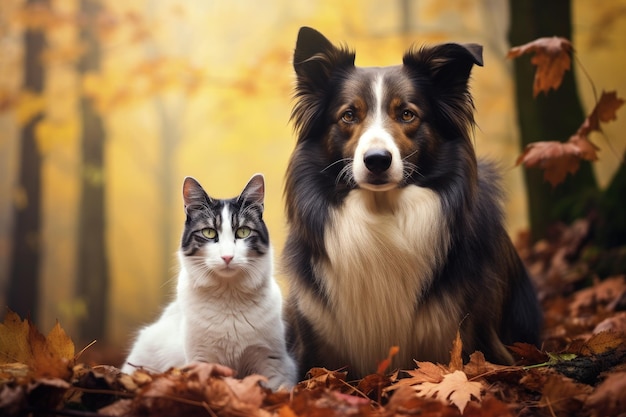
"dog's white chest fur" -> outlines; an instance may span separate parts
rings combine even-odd
[[[326,228],[325,238],[328,260],[320,265],[331,309],[314,309],[321,320],[312,322],[331,324],[318,329],[325,338],[335,346],[343,347],[343,352],[339,352],[346,362],[362,374],[375,372],[377,363],[386,357],[390,346],[400,345],[399,363],[411,362],[413,353],[420,343],[415,312],[423,291],[429,286],[434,270],[445,255],[448,246],[449,236],[443,216],[440,200],[437,194],[428,189],[411,185],[404,188],[385,192],[375,192],[359,189],[351,191],[340,208],[331,212],[331,220]]]

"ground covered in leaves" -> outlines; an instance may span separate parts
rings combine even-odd
[[[459,337],[452,346],[450,363],[444,364],[416,361],[414,369],[394,371],[388,367],[397,348],[390,347],[389,358],[381,361],[377,373],[357,381],[347,381],[345,372],[312,368],[308,378],[289,391],[272,392],[263,388],[261,375],[238,379],[230,369],[214,364],[196,364],[158,374],[138,370],[132,375],[123,374],[111,365],[83,364],[71,341],[59,324],[45,337],[28,321],[9,311],[0,327],[0,416],[44,415],[102,416],[272,416],[287,417],[310,416],[521,416],[529,415],[562,416],[601,416],[626,415],[626,276],[601,271],[626,271],[624,248],[602,253],[587,244],[589,222],[581,220],[568,227],[557,227],[550,239],[529,246],[523,235],[518,241],[518,250],[536,281],[545,314],[545,328],[542,348],[521,344],[509,347],[519,362],[514,367],[489,364],[480,352],[473,352],[465,363],[461,360],[462,342]]]

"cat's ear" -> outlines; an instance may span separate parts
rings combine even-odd
[[[265,187],[264,176],[261,174],[255,174],[249,181],[238,198],[238,200],[248,202],[246,203],[258,204],[262,206],[264,205]]]
[[[212,200],[201,186],[198,181],[191,177],[185,177],[183,184],[183,197],[185,212],[188,214],[190,210],[195,210],[207,208],[207,203],[211,203]]]

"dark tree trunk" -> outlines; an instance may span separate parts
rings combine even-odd
[[[528,57],[514,59],[516,100],[521,137],[522,149],[530,142],[555,140],[564,141],[577,131],[585,117],[577,91],[574,62],[572,60],[572,70],[566,73],[561,87],[546,94],[540,93],[536,99],[532,97],[532,91],[535,68]],[[592,198],[597,195],[598,186],[590,163],[583,162],[578,172],[574,176],[569,175],[563,184],[553,187],[543,179],[543,171],[536,169],[524,169],[529,209],[529,215],[531,234],[534,240],[545,237],[550,224],[556,221],[569,222],[578,217],[585,215]],[[510,42],[512,46],[521,45],[541,37],[561,36],[568,39],[572,38],[570,0],[510,0]]]
[[[13,253],[9,279],[8,298],[8,306],[23,317],[30,316],[33,320],[37,321],[38,307],[39,273],[41,249],[41,175],[42,157],[39,152],[35,135],[35,128],[43,117],[43,112],[39,112],[26,123],[21,132],[20,140],[19,193],[20,197],[15,203],[15,223],[12,240]],[[44,88],[44,69],[41,59],[45,44],[45,35],[43,31],[27,29],[24,35],[24,89],[39,95],[43,94]],[[36,3],[31,0],[27,3]]]
[[[90,100],[83,97],[81,101],[82,123],[82,154],[83,166],[81,178],[81,193],[79,210],[77,288],[78,294],[85,302],[88,314],[79,325],[80,338],[84,341],[98,340],[105,336],[108,310],[109,272],[106,241],[104,153],[105,136],[101,117],[97,114]],[[91,71],[98,71],[100,66],[100,48],[92,25],[85,24],[81,31],[81,39],[86,47],[86,52],[80,60],[78,68],[81,74]],[[95,21],[100,5],[92,0],[81,0],[81,12],[88,22]]]

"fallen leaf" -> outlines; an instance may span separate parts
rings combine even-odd
[[[21,320],[18,314],[8,310],[3,323],[0,323],[0,363],[12,363],[16,362],[25,364],[29,363],[31,355],[31,350],[28,342],[29,326],[27,320]]]
[[[595,334],[607,331],[626,333],[626,312],[622,311],[622,312],[617,313],[611,317],[605,319],[596,325],[593,331],[594,335]]]
[[[425,382],[421,384],[414,386],[415,391],[420,395],[426,397],[433,397],[443,402],[455,405],[462,413],[468,403],[473,399],[480,402],[481,398],[481,390],[484,388],[480,382],[468,381],[466,374],[459,369],[449,374],[444,375],[443,380],[438,383]]]
[[[389,353],[387,358],[380,362],[377,368],[377,373],[380,374],[384,374],[390,366],[394,356],[399,352],[399,347],[397,346],[393,346],[389,349]]]
[[[516,342],[512,345],[506,347],[513,352],[517,360],[517,365],[531,365],[546,362],[548,359],[547,355],[539,350],[535,345],[527,343]]]
[[[584,314],[595,313],[599,307],[607,308],[613,302],[620,297],[626,292],[626,280],[624,276],[618,276],[605,279],[590,287],[579,290],[574,294],[569,306],[569,311],[572,316],[580,316]]]
[[[431,398],[427,398],[419,396],[412,387],[407,386],[403,386],[394,393],[389,402],[386,408],[389,416],[407,416],[412,415],[433,417],[458,416],[458,411],[452,407],[450,407],[442,402]]]
[[[524,54],[531,53],[535,53],[530,62],[537,67],[533,88],[533,96],[535,97],[541,92],[547,93],[551,89],[559,89],[565,72],[570,70],[571,64],[570,54],[572,53],[573,49],[571,42],[565,38],[559,37],[543,37],[522,45],[511,48],[507,54],[507,58],[516,58]]]
[[[488,395],[484,397],[480,404],[473,402],[469,402],[467,407],[463,413],[463,417],[482,417],[487,416],[510,417],[514,415],[507,404],[499,400],[492,395]]]
[[[587,341],[585,341],[580,339],[573,341],[568,350],[568,352],[580,355],[590,356],[593,355],[598,355],[621,347],[626,349],[626,336],[622,333],[607,331],[592,335]]]
[[[607,378],[601,383],[593,393],[589,395],[585,404],[587,409],[591,410],[591,415],[595,417],[606,416],[611,416],[623,415],[626,411],[626,396],[623,395],[626,390],[626,372],[609,373]]]
[[[451,355],[451,359],[448,367],[450,371],[463,370],[463,366],[462,351],[463,347],[459,329],[457,330],[456,337],[453,343],[452,348],[450,353]]]
[[[346,385],[345,380],[348,372],[336,371],[331,371],[325,368],[312,368],[307,374],[308,378],[297,385],[297,389],[302,389],[313,390],[321,388],[336,389],[343,389]]]
[[[385,388],[390,387],[392,383],[391,379],[387,376],[383,374],[375,373],[377,374],[371,374],[366,376],[359,381],[356,388],[360,392],[368,396],[373,393],[377,394],[371,398],[376,398],[380,401],[383,393],[386,392]]]
[[[539,405],[550,409],[557,415],[571,415],[580,410],[589,395],[593,390],[591,386],[575,382],[571,379],[555,373],[548,376],[544,386],[542,388],[542,396]]]
[[[14,312],[8,311],[3,322],[0,326],[0,363],[8,363],[15,362],[27,365],[33,378],[56,378],[67,379],[71,377],[74,358],[74,344],[58,323],[46,337],[38,331],[34,324],[27,319],[23,320]]]
[[[486,360],[483,353],[478,350],[470,355],[470,359],[468,363],[464,365],[463,370],[468,378],[469,379],[485,376],[485,374],[495,375],[504,372],[520,371],[518,370],[522,369],[518,366],[510,366],[494,364],[487,361]]]
[[[153,376],[153,380],[142,387],[137,393],[133,401],[131,414],[148,414],[152,416],[191,415],[210,410],[217,414],[227,416],[257,416],[262,417],[269,416],[268,412],[260,408],[265,396],[265,390],[260,386],[259,382],[267,380],[261,375],[251,375],[239,380],[232,377],[233,373],[231,369],[221,365],[206,363],[194,363],[182,369],[173,369],[163,374]],[[120,408],[127,407],[121,404]]]
[[[424,382],[437,383],[442,382],[444,375],[449,372],[443,365],[435,364],[431,362],[425,362],[415,361],[417,368],[413,370],[404,370],[403,372],[408,374],[409,377],[400,379],[394,384],[384,389],[385,392],[397,390],[405,386],[413,386]]]

